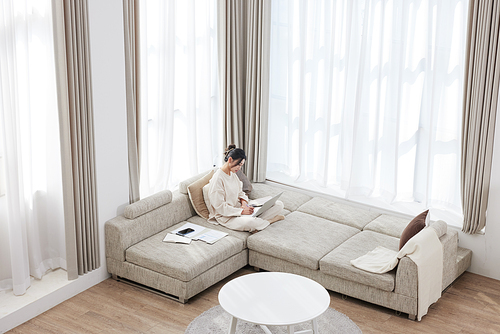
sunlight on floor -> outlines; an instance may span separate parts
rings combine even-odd
[[[42,280],[31,279],[31,286],[23,296],[15,296],[12,291],[13,290],[0,292],[0,319],[45,296],[70,283],[67,278],[67,271],[59,269],[45,275]]]

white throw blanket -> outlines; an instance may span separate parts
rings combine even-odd
[[[363,270],[375,273],[384,273],[393,269],[398,263],[400,258],[407,256],[417,265],[418,281],[418,302],[417,317],[419,321],[426,314],[430,305],[435,302],[441,297],[442,285],[443,257],[443,249],[435,230],[432,228],[425,228],[407,242],[399,252],[393,251],[380,246],[366,254],[356,259],[351,261],[352,265]]]

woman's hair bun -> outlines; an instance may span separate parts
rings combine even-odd
[[[236,149],[236,145],[234,144],[230,144],[226,149],[224,153],[226,157],[228,156],[229,152],[230,152],[235,149]]]

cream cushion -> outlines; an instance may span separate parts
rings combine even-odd
[[[319,269],[319,261],[327,254],[360,231],[352,227],[341,224],[315,216],[296,211],[289,214],[286,219],[272,224],[265,229],[248,237],[247,241],[247,245],[250,250],[290,262],[314,270]]]
[[[216,171],[212,170],[210,172],[201,178],[190,184],[187,188],[188,195],[194,209],[199,216],[208,219],[209,217],[209,211],[205,203],[203,195],[203,187],[208,184],[210,180],[215,172]]]
[[[370,231],[362,231],[341,244],[325,256],[319,262],[320,270],[327,274],[369,286],[386,291],[393,291],[395,287],[395,270],[390,271],[382,274],[376,274],[356,268],[352,265],[350,261],[358,258],[373,250],[378,246],[382,245],[386,248],[395,252],[399,251],[399,239],[394,237]]]
[[[213,216],[214,215],[214,211],[212,206],[211,205],[208,194],[209,192],[209,184],[208,184],[203,187],[202,191],[206,207],[207,207],[209,212],[209,216]]]
[[[243,240],[229,235],[212,244],[201,241],[193,241],[188,245],[164,242],[162,241],[167,233],[187,223],[184,221],[139,242],[126,250],[126,261],[150,270],[179,280],[185,282],[192,280],[216,265],[222,263],[229,258],[238,254],[244,250],[244,244]]]

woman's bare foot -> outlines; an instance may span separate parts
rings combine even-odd
[[[275,217],[269,220],[270,225],[271,224],[281,220],[284,220],[285,218],[285,216],[283,215],[276,215]]]

